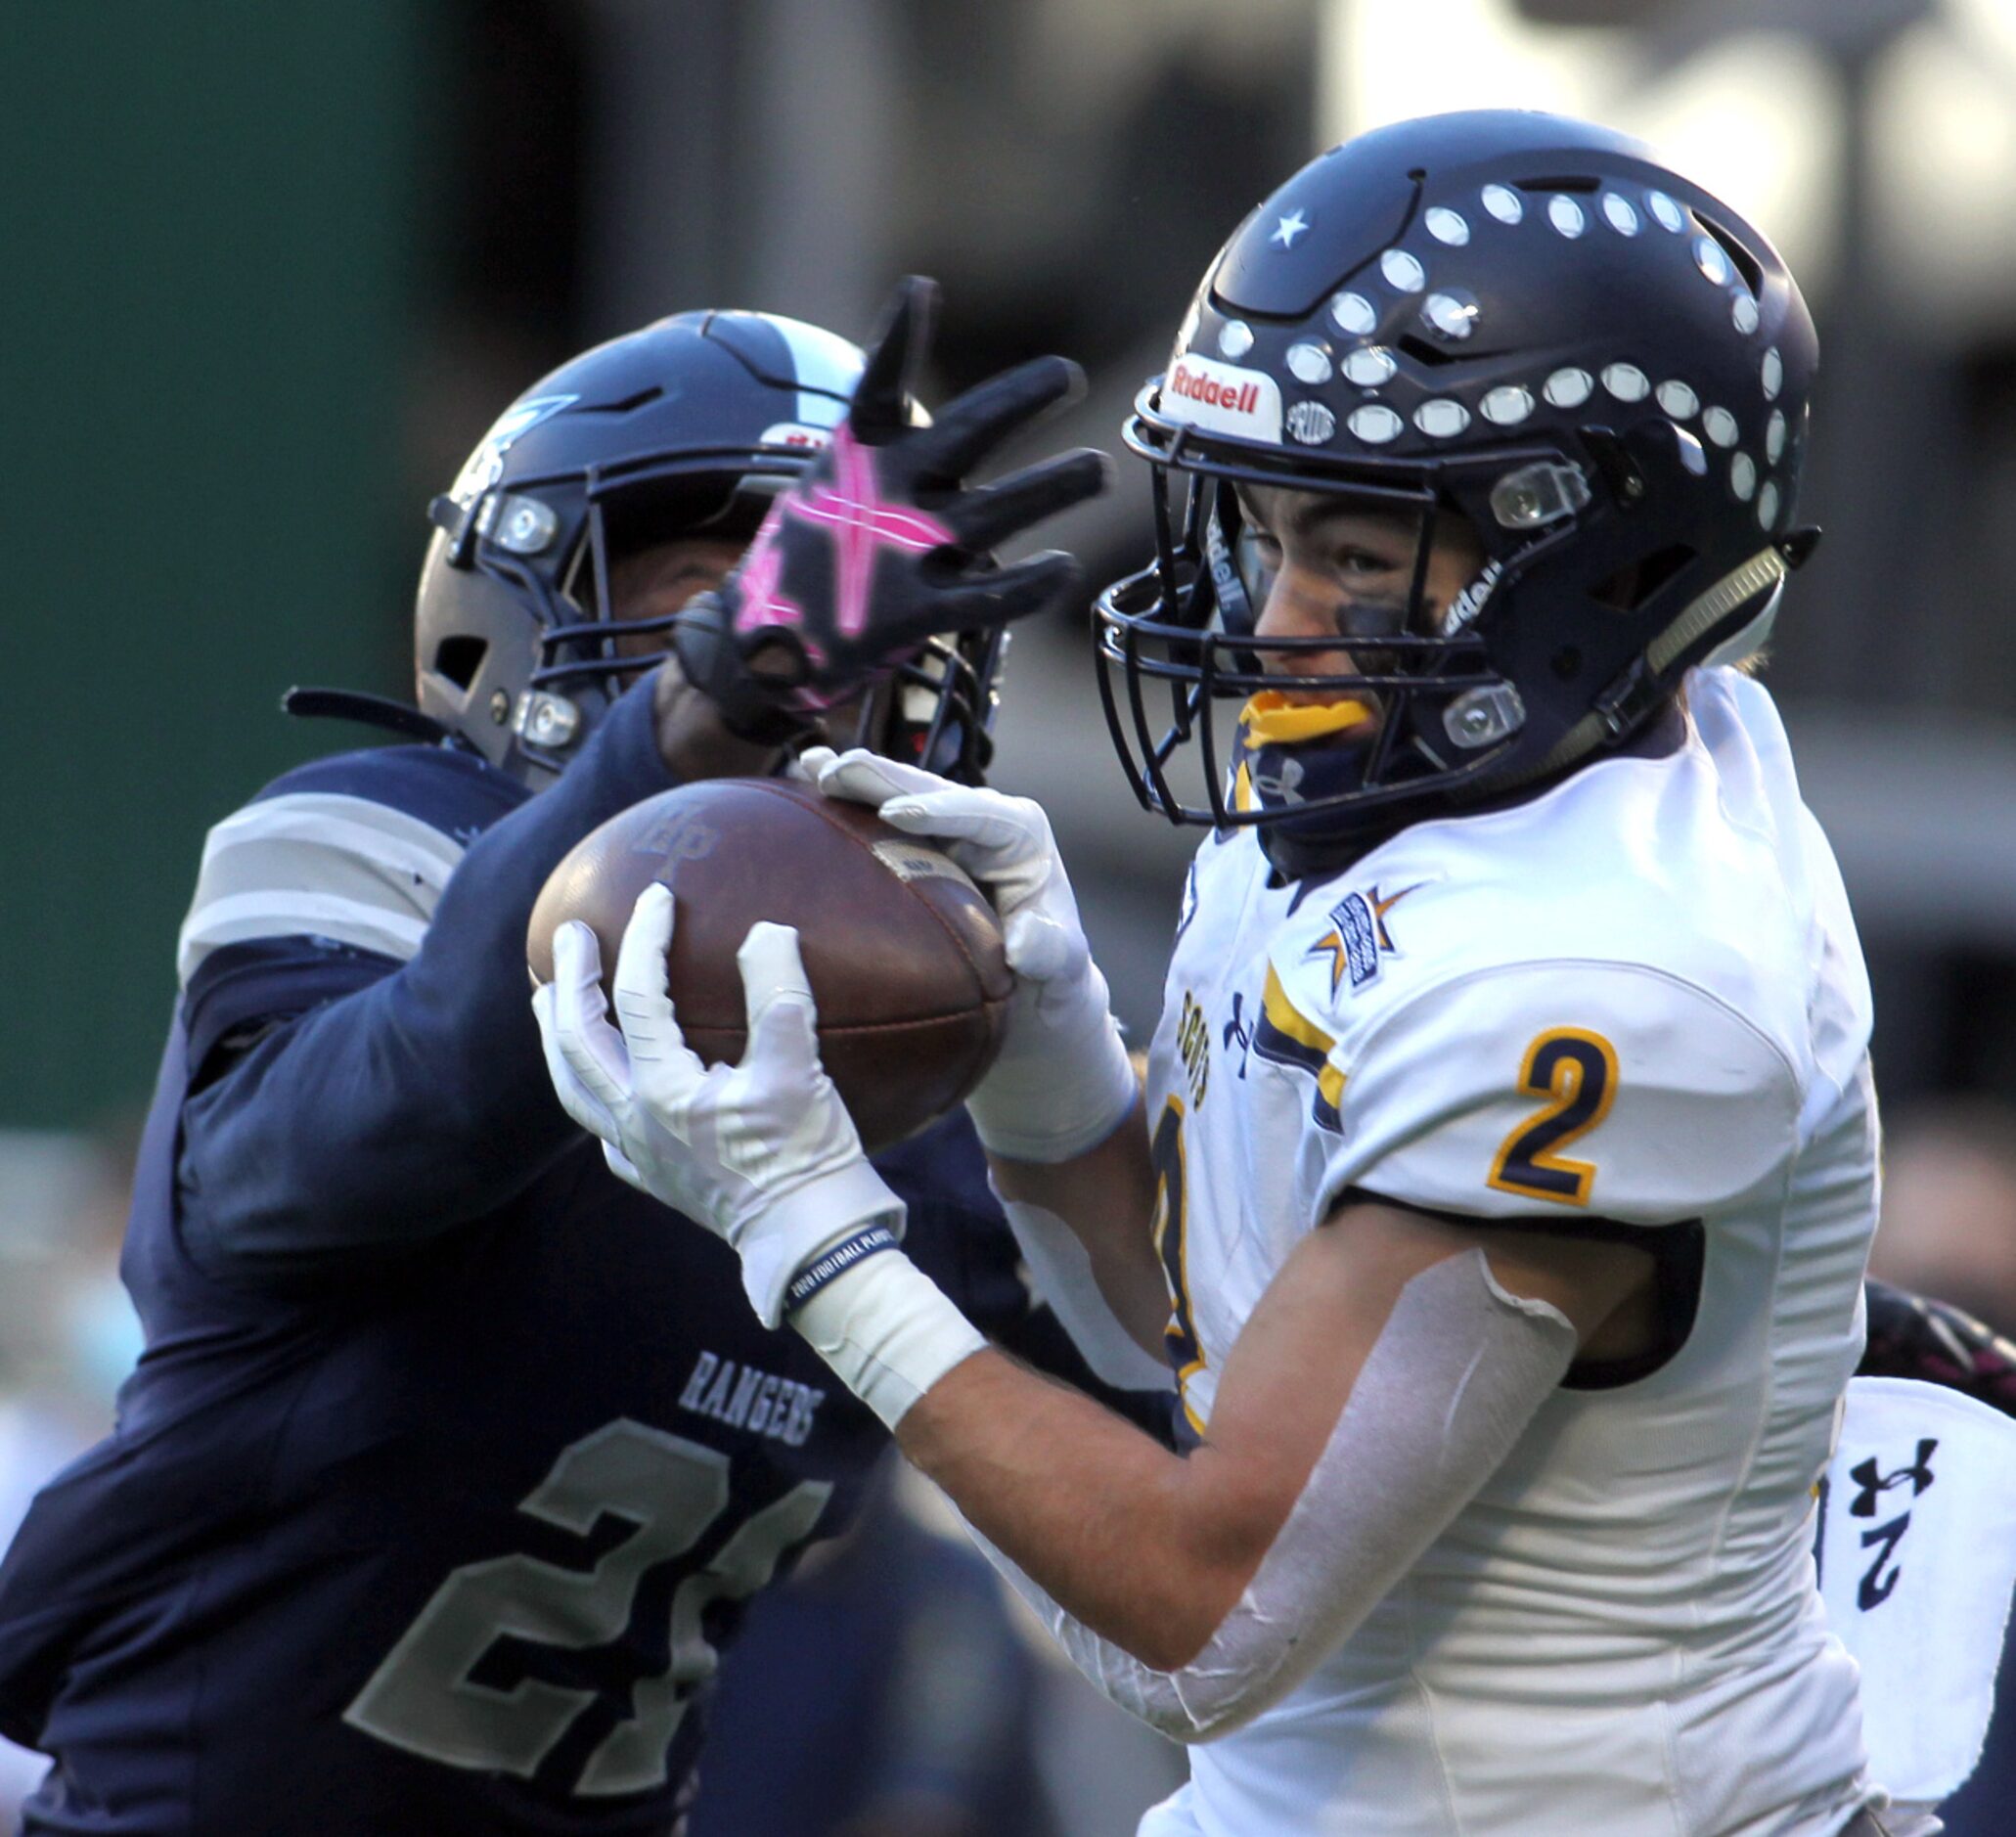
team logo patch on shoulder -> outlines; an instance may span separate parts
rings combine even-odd
[[[1416,882],[1386,895],[1377,885],[1362,891],[1352,890],[1328,912],[1330,929],[1310,946],[1307,957],[1329,959],[1331,995],[1335,995],[1348,980],[1354,995],[1373,983],[1380,974],[1382,956],[1399,956],[1385,918],[1392,908],[1426,882]]]

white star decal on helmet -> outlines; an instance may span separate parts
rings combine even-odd
[[[1291,213],[1278,218],[1277,228],[1269,240],[1284,248],[1291,248],[1297,237],[1307,230],[1309,226],[1302,210],[1298,207]]]

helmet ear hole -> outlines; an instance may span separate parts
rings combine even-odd
[[[1635,611],[1696,558],[1697,550],[1680,543],[1664,548],[1625,565],[1590,590],[1590,597],[1597,603],[1618,611]]]
[[[433,671],[464,692],[468,691],[479,672],[489,648],[487,641],[474,635],[458,634],[445,637],[436,648],[432,664]]]

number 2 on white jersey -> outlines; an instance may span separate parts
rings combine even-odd
[[[1558,1151],[1595,1129],[1608,1114],[1617,1086],[1617,1057],[1612,1044],[1597,1033],[1564,1026],[1542,1033],[1527,1048],[1518,1082],[1520,1092],[1547,1099],[1539,1113],[1513,1130],[1500,1146],[1486,1181],[1491,1188],[1577,1207],[1587,1207],[1597,1172],[1592,1162],[1566,1157]]]

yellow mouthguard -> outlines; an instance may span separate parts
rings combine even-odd
[[[1250,696],[1239,715],[1240,728],[1249,744],[1294,744],[1343,734],[1371,724],[1376,717],[1370,704],[1361,696],[1323,702],[1300,702],[1281,691],[1262,691]]]

